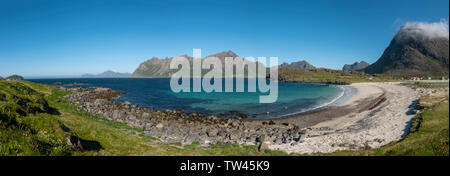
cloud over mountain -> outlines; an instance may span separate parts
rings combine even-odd
[[[395,39],[402,41],[407,39],[424,40],[429,40],[439,38],[449,38],[449,27],[448,22],[444,21],[439,22],[430,23],[424,22],[407,22],[405,25],[401,26],[399,30],[395,36]]]
[[[396,76],[448,76],[449,72],[449,28],[448,23],[442,21],[434,23],[420,22],[409,22],[400,28],[396,35],[393,39],[380,58],[374,63],[363,70],[367,73],[381,73]]]

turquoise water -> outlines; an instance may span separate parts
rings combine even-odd
[[[255,92],[216,92],[208,93],[204,92],[176,93],[172,92],[170,88],[170,79],[165,78],[151,79],[107,78],[95,78],[89,79],[82,78],[78,79],[35,79],[30,81],[49,84],[56,84],[83,83],[87,86],[94,86],[105,87],[120,91],[128,91],[119,101],[128,101],[139,106],[153,108],[161,110],[170,109],[181,109],[185,111],[196,112],[218,115],[222,113],[227,113],[231,111],[239,111],[250,115],[250,117],[259,118],[271,118],[309,111],[324,106],[335,100],[343,95],[343,88],[336,86],[330,86],[319,84],[291,83],[278,83],[278,98],[276,102],[267,104],[259,103],[259,97],[262,95],[267,95],[267,93]]]

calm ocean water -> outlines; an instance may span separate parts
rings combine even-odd
[[[305,112],[323,106],[342,96],[344,90],[337,86],[329,86],[318,84],[294,83],[279,83],[278,101],[268,104],[259,104],[259,95],[267,95],[260,92],[245,92],[219,93],[215,92],[211,93],[202,92],[194,93],[184,93],[186,92],[176,93],[172,92],[170,88],[170,78],[164,78],[147,79],[129,78],[80,78],[78,79],[34,79],[28,80],[39,83],[52,84],[64,84],[83,83],[85,87],[92,87],[96,86],[110,88],[115,90],[128,92],[119,101],[128,101],[143,107],[155,108],[160,110],[171,109],[187,109],[184,111],[199,112],[217,115],[221,113],[225,113],[236,110],[242,113],[246,113],[257,118],[270,118]]]

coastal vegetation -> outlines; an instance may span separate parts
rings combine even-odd
[[[345,71],[329,69],[322,68],[305,70],[292,68],[280,68],[278,71],[279,79],[283,81],[288,81],[311,82],[315,83],[326,82],[347,82],[351,83],[362,82],[380,82],[400,80],[393,77],[385,75],[379,74],[367,74],[363,72],[355,71]]]
[[[0,155],[65,155],[69,154],[70,146],[67,145],[64,139],[70,136],[62,131],[60,127],[62,125],[52,114],[58,114],[55,110],[50,108],[45,97],[45,93],[49,90],[44,90],[46,86],[39,86],[42,91],[36,91],[25,84],[21,82],[12,82],[0,81]]]

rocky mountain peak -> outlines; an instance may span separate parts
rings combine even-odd
[[[363,61],[359,62],[356,62],[352,64],[346,64],[344,65],[342,70],[347,71],[353,71],[362,70],[368,66],[370,65],[367,62]]]
[[[414,23],[401,27],[388,46],[381,57],[376,62],[364,69],[365,72],[370,73],[382,73],[397,76],[448,76],[449,72],[449,49],[448,28],[448,24],[436,23]]]

